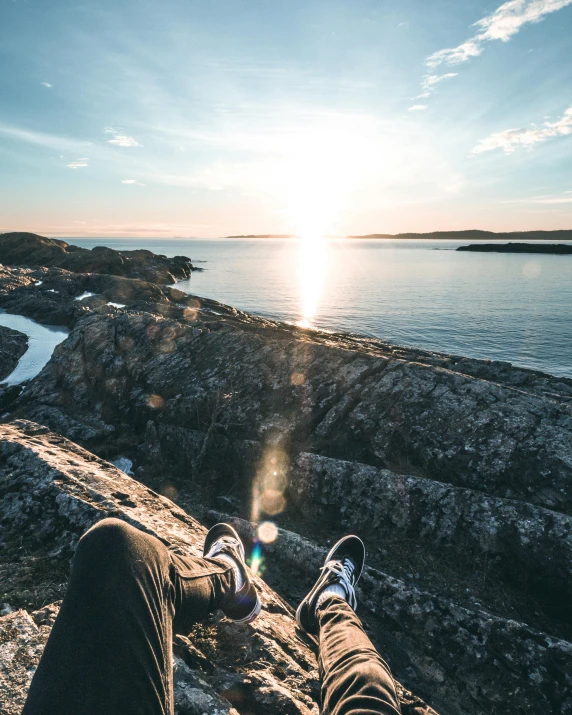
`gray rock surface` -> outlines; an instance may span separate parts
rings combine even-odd
[[[28,343],[28,339],[26,335],[20,332],[4,326],[0,325],[0,382],[6,378],[15,368],[20,358],[26,351]]]
[[[494,715],[502,713],[570,712],[570,643],[572,636],[570,538],[572,503],[572,381],[498,363],[403,348],[357,336],[319,333],[251,316],[215,302],[186,295],[177,290],[120,277],[73,273],[59,269],[0,268],[0,306],[72,328],[68,339],[58,347],[48,365],[9,407],[9,418],[28,417],[81,444],[105,459],[130,458],[136,478],[169,496],[202,521],[212,507],[258,522],[268,518],[282,527],[276,544],[265,547],[264,578],[292,607],[303,594],[327,545],[347,530],[358,531],[366,541],[369,565],[360,589],[366,627],[401,681],[445,715]],[[66,575],[61,571],[79,530],[77,522],[67,529],[72,535],[43,539],[52,511],[46,509],[47,520],[34,523],[41,539],[24,527],[5,544],[18,569],[0,568],[15,606],[33,610],[62,596]],[[220,626],[193,634],[177,657],[208,670],[217,652],[229,651],[234,633]],[[209,693],[242,692],[248,701],[254,682],[257,692],[278,693],[277,681],[267,689],[256,668],[242,681],[235,674],[208,678]],[[107,507],[133,518],[123,488]],[[0,514],[2,518],[20,487],[9,487]],[[269,634],[255,657],[274,646]],[[300,559],[312,565],[312,573],[298,570]],[[82,301],[74,300],[86,290],[97,294]],[[412,695],[407,708],[423,707]],[[60,297],[46,299],[46,285]],[[107,305],[109,301],[125,304],[124,310]]]
[[[401,543],[415,541],[422,544],[422,559],[446,557],[457,563],[471,555],[486,555],[488,560],[488,578],[502,578],[535,595],[539,602],[554,615],[558,613],[563,621],[569,621],[572,598],[572,517],[519,501],[502,499],[479,492],[413,476],[403,475],[357,463],[338,460],[302,452],[291,465],[288,477],[289,492],[291,499],[307,520],[336,520],[342,530],[356,531],[372,541],[382,542],[385,548],[399,548]]]
[[[75,273],[57,268],[13,268],[0,265],[0,305],[6,312],[20,314],[45,324],[71,327],[82,317],[89,314],[116,314],[119,309],[115,305],[124,305],[134,309],[168,313],[174,310],[178,299],[186,295],[173,287],[157,285],[144,280],[125,278],[121,276],[101,275],[94,273]],[[81,298],[90,292],[90,296]]]
[[[360,615],[378,637],[384,653],[391,655],[391,662],[400,669],[414,671],[418,692],[430,693],[434,705],[441,712],[471,713],[480,711],[481,703],[486,701],[491,712],[572,712],[572,645],[567,641],[548,636],[513,620],[496,617],[482,608],[465,608],[440,595],[424,591],[367,565],[357,589]],[[279,529],[278,538],[265,548],[270,556],[265,579],[283,594],[292,588],[292,582],[298,579],[313,578],[328,550],[288,530]],[[252,539],[256,534],[256,525],[214,510],[203,515],[206,522],[213,523],[222,520],[232,523],[243,538]]]
[[[187,278],[193,268],[190,259],[182,256],[171,258],[155,254],[146,250],[118,251],[107,247],[99,246],[92,249],[87,249],[69,244],[61,240],[48,238],[31,233],[20,232],[0,233],[0,262],[9,265],[24,265],[30,267],[57,267],[79,273],[91,273],[108,274],[152,281],[156,283],[172,283],[178,279]]]
[[[53,559],[68,561],[81,534],[94,523],[107,516],[114,516],[158,537],[175,549],[200,555],[206,529],[170,501],[131,479],[110,464],[39,425],[23,421],[0,426],[0,506],[2,537],[9,548],[15,541],[28,552],[48,549]],[[263,605],[261,616],[250,626],[237,626],[219,615],[187,635],[176,638],[175,680],[178,713],[216,712],[227,713],[243,712],[245,702],[257,712],[304,715],[317,712],[318,686],[314,642],[302,634],[297,634],[291,608],[258,577],[256,583]],[[57,607],[51,607],[32,614],[19,610],[0,619],[0,700],[2,713],[18,712],[38,660]],[[433,711],[401,687],[404,715],[431,715]]]
[[[5,715],[19,715],[23,707],[34,670],[38,662],[46,642],[49,629],[38,627],[29,613],[23,610],[17,610],[0,618],[0,714]]]

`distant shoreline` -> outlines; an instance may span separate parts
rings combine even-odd
[[[572,254],[572,245],[560,244],[542,244],[520,243],[509,243],[507,244],[482,244],[463,246],[458,247],[456,251],[479,252],[514,253],[568,255]]]
[[[572,240],[572,229],[568,230],[546,230],[503,232],[496,232],[480,230],[438,231],[423,233],[415,233],[411,232],[394,234],[380,233],[357,235],[339,236],[339,238],[358,239],[378,239],[401,240],[423,239],[442,240],[559,240]],[[286,239],[298,237],[292,234],[242,234],[222,237],[228,239],[255,239],[278,238]]]

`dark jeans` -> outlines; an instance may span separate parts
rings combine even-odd
[[[233,587],[233,571],[215,560],[179,555],[168,549],[160,540],[116,519],[106,519],[89,530],[79,542],[66,595],[32,682],[22,715],[173,715],[172,656],[172,632],[188,632],[193,624],[215,610]],[[320,668],[323,680],[322,693],[325,714],[338,715],[394,714],[400,712],[392,678],[387,666],[375,651],[352,610],[342,599],[333,596],[320,610]]]

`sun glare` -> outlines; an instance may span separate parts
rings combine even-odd
[[[332,114],[321,117],[307,125],[283,134],[282,159],[277,168],[279,190],[286,203],[286,211],[294,231],[299,238],[299,278],[301,302],[301,319],[298,324],[309,328],[316,317],[327,276],[328,260],[328,236],[339,230],[339,220],[351,202],[351,195],[357,186],[371,171],[373,149],[377,146],[376,128],[367,118]]]
[[[299,254],[299,277],[301,301],[301,320],[297,323],[302,327],[310,327],[317,313],[326,278],[328,254],[327,238],[322,235],[308,235],[300,237]]]

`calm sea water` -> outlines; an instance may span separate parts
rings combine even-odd
[[[480,358],[495,359],[572,378],[572,256],[467,253],[454,252],[459,244],[451,241],[333,240],[315,252],[302,251],[299,241],[274,239],[65,239],[81,246],[107,245],[117,249],[144,248],[167,255],[186,255],[206,270],[178,286],[186,291],[220,301],[257,314],[294,322],[313,312],[310,323],[317,328],[355,332],[401,344]]]

